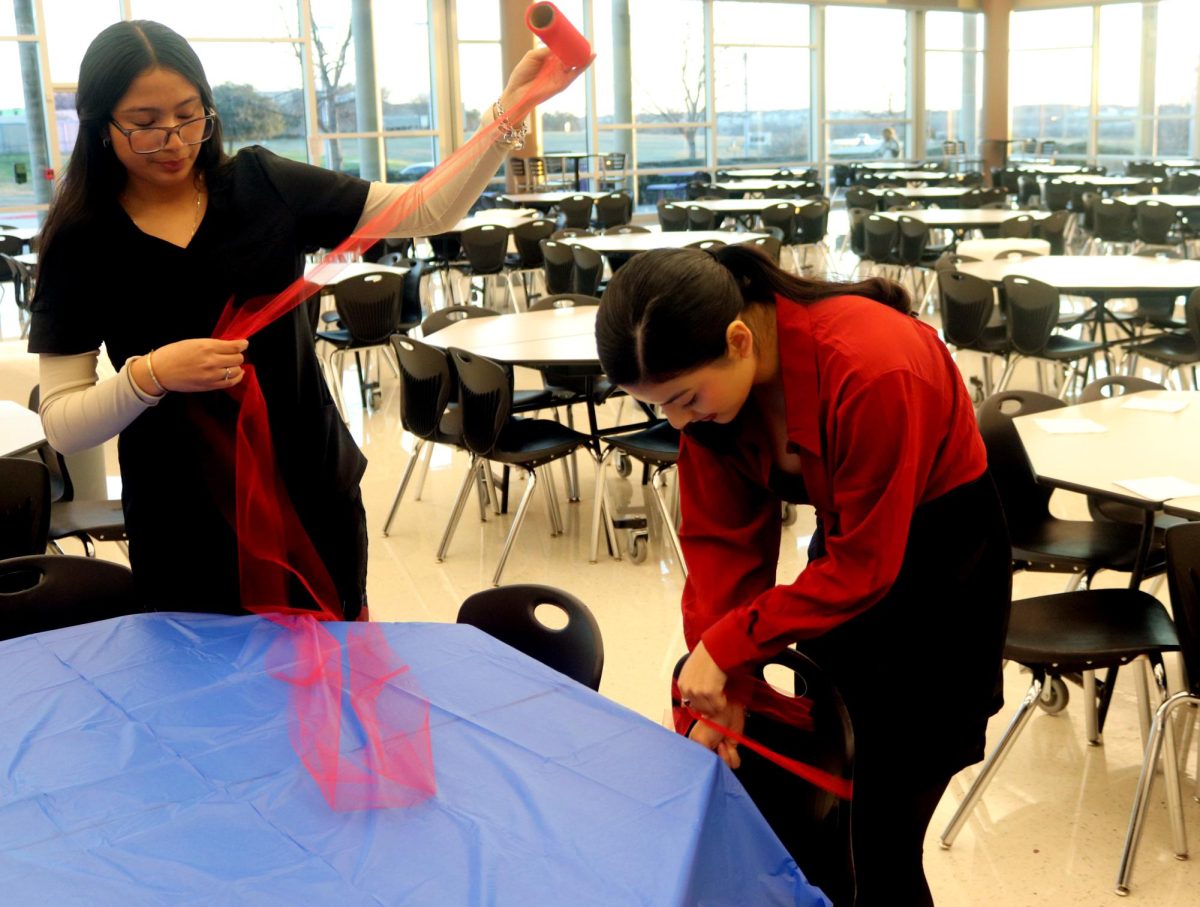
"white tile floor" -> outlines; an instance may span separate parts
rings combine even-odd
[[[934,818],[927,841],[926,869],[939,905],[1086,905],[1114,903],[1113,882],[1140,759],[1140,742],[1128,669],[1118,686],[1101,748],[1084,743],[1078,686],[1070,688],[1075,700],[1060,716],[1036,715],[950,852],[938,849],[937,837],[976,771],[974,766],[955,778]],[[351,429],[370,461],[363,485],[371,536],[369,591],[372,616],[380,620],[452,621],[463,597],[488,586],[511,516],[480,522],[473,507],[467,510],[445,563],[435,563],[434,552],[466,462],[464,456],[438,449],[422,499],[404,501],[389,539],[381,537],[382,525],[410,446],[398,423],[396,381],[385,366],[381,402],[376,412],[362,413],[352,371],[345,374]],[[608,560],[588,564],[588,532],[593,485],[590,464],[582,463],[582,503],[565,505],[565,535],[551,538],[545,505],[536,501],[507,566],[504,582],[540,582],[571,590],[593,608],[605,637],[606,663],[601,693],[662,724],[668,707],[668,673],[683,649],[679,617],[680,576],[672,559],[654,537],[647,563]],[[1133,877],[1132,901],[1158,907],[1193,907],[1200,902],[1200,862],[1179,862],[1172,856],[1160,780]],[[36,364],[19,341],[0,342],[0,396],[23,401],[36,377]],[[785,531],[779,576],[790,579],[803,565],[811,518],[804,512],[796,525]],[[988,730],[994,742],[1029,680],[1010,664],[1006,674],[1007,705]],[[1200,806],[1190,796],[1195,778],[1193,754],[1184,804],[1191,846],[1200,849]],[[1018,597],[1061,589],[1060,577],[1018,576],[1014,590]],[[900,684],[879,694],[893,697],[897,708],[938,708],[936,692],[925,702]],[[641,502],[640,486],[609,474],[613,500],[620,506]],[[1079,500],[1057,494],[1054,507],[1075,515],[1085,512]],[[9,312],[0,312],[4,336],[14,337]],[[1120,584],[1119,576],[1098,584]],[[119,559],[115,548],[102,553]],[[963,361],[969,373],[976,363]]]

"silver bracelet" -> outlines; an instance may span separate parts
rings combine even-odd
[[[150,377],[154,385],[161,394],[166,394],[167,390],[160,382],[157,378],[152,363],[152,355],[155,350],[151,349],[146,356],[147,369]]]
[[[499,124],[501,139],[504,143],[510,146],[512,150],[520,150],[524,147],[524,143],[529,131],[529,127],[523,120],[517,128],[513,127],[499,99],[493,103],[493,113],[495,121]]]

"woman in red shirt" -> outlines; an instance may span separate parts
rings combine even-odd
[[[821,664],[841,691],[853,721],[856,757],[851,818],[854,879],[821,879],[821,866],[804,866],[804,843],[786,821],[786,791],[767,791],[743,778],[780,835],[815,882],[824,882],[836,903],[879,904],[932,904],[922,867],[922,840],[932,812],[953,773],[983,758],[985,723],[1001,706],[1000,666],[1011,588],[1010,547],[968,393],[950,355],[934,330],[910,315],[906,291],[878,278],[851,285],[799,279],[779,269],[753,247],[730,244],[715,251],[661,250],[637,256],[613,275],[597,319],[597,341],[605,373],[639,400],[659,406],[672,425],[684,429],[678,465],[682,513],[680,536],[689,571],[682,602],[688,657],[677,680],[693,711],[735,730],[745,726],[744,708],[724,697],[725,681],[793,643]],[[791,582],[777,582],[781,500],[812,504],[819,520],[805,569]],[[738,769],[742,760],[735,743],[680,713],[678,728]]]

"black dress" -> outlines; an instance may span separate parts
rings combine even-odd
[[[181,339],[210,337],[226,302],[276,294],[303,273],[304,252],[337,245],[353,231],[362,212],[369,184],[359,179],[283,159],[260,147],[241,150],[222,171],[208,177],[209,209],[190,244],[184,249],[141,232],[115,200],[89,219],[61,231],[41,265],[28,350],[36,353],[79,354],[105,344],[111,361],[118,370],[127,359]],[[225,392],[171,393],[128,425],[118,437],[124,508],[136,588],[145,608],[240,613],[232,477],[210,450],[202,416],[211,415],[227,426],[236,418],[236,404]],[[365,603],[366,549],[365,519],[358,487],[366,462],[340,419],[319,368],[311,329],[302,305],[251,337],[246,359],[254,364],[268,407],[280,473],[298,514],[337,585],[346,619],[355,619]],[[307,596],[297,588],[291,604],[307,607]]]

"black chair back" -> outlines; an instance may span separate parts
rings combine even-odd
[[[44,464],[38,460],[19,457],[0,457],[0,560],[45,553],[48,542],[51,500],[49,472]]]
[[[564,216],[564,227],[589,228],[594,203],[592,196],[578,194],[564,198],[559,204],[559,209]]]
[[[605,228],[628,224],[632,216],[632,198],[628,193],[621,191],[597,198],[595,202],[596,218],[601,228]]]
[[[862,208],[872,212],[878,209],[878,202],[875,196],[865,188],[853,187],[846,190],[845,203],[848,209],[853,208]]]
[[[507,255],[509,232],[506,227],[496,224],[482,224],[463,231],[461,237],[463,252],[474,274],[497,274],[503,270]]]
[[[37,448],[37,454],[49,472],[51,502],[74,500],[74,490],[65,457],[46,442]],[[35,384],[31,390],[27,405],[29,410],[36,413],[40,408],[40,384]]]
[[[1130,242],[1135,238],[1134,229],[1135,209],[1129,205],[1110,198],[1097,198],[1091,208],[1093,230],[1097,239],[1109,242]]]
[[[828,228],[829,203],[825,198],[804,204],[797,211],[795,225],[798,243],[808,245],[817,244],[824,241]]]
[[[1169,178],[1168,185],[1170,194],[1195,194],[1200,191],[1200,174],[1194,173],[1183,172],[1175,174]]]
[[[543,257],[540,245],[541,240],[550,238],[557,228],[554,221],[544,218],[521,224],[514,228],[511,233],[516,245],[520,268],[525,269],[539,268],[543,266]]]
[[[1032,238],[1034,230],[1035,220],[1029,215],[1019,215],[1002,222],[999,227],[999,238]]]
[[[875,208],[849,207],[848,212],[848,240],[851,251],[861,257],[865,254],[865,219],[874,213]]]
[[[473,453],[486,458],[495,446],[501,431],[511,415],[512,403],[512,376],[500,363],[457,348],[451,348],[450,351],[459,383],[464,446]]]
[[[895,256],[897,261],[903,265],[917,267],[921,262],[930,237],[930,228],[925,222],[906,216],[901,216],[898,220],[898,230]]]
[[[1037,356],[1043,351],[1058,322],[1060,307],[1059,290],[1045,283],[1026,277],[1010,275],[1003,279],[1003,293],[1008,316],[1008,334],[1014,350],[1022,355]]]
[[[893,219],[876,214],[870,214],[863,222],[866,258],[878,262],[890,262],[897,241],[898,229],[898,223]]]
[[[774,264],[779,265],[782,251],[782,243],[779,238],[773,235],[769,235],[753,240],[751,244],[761,249],[771,260]]]
[[[1066,210],[1054,210],[1049,216],[1038,222],[1035,228],[1035,233],[1041,238],[1049,241],[1052,255],[1062,255],[1065,251],[1065,231],[1070,215]]]
[[[1064,211],[1069,209],[1072,201],[1072,185],[1058,178],[1046,180],[1044,185],[1042,198],[1043,206],[1052,211]]]
[[[41,554],[0,561],[0,639],[6,639],[140,612],[134,598],[132,572],[122,565],[94,558]]]
[[[422,439],[434,438],[443,415],[456,389],[454,374],[446,351],[402,335],[393,335],[390,339],[399,364],[401,385],[400,404],[401,422],[405,430]]]
[[[582,601],[565,591],[547,586],[523,584],[495,588],[476,593],[464,601],[458,613],[457,622],[475,627],[557,671],[594,690],[599,690],[604,661],[604,651],[600,628],[593,614]],[[567,624],[560,628],[549,627],[537,615],[540,606],[550,606],[566,615]]]
[[[657,206],[658,221],[663,232],[678,232],[687,230],[689,221],[688,214],[686,208],[667,202],[659,202]]]
[[[1177,208],[1169,204],[1153,200],[1146,200],[1135,205],[1135,232],[1138,240],[1149,245],[1171,245],[1170,233],[1178,218]]]
[[[546,239],[539,242],[543,257],[543,267],[547,291],[551,294],[571,293],[575,291],[574,273],[575,267],[572,247],[556,240]]]
[[[814,180],[807,180],[802,181],[791,189],[792,194],[800,198],[804,198],[819,197],[823,195],[823,188],[821,184]]]
[[[706,208],[695,205],[691,205],[686,208],[687,213],[689,229],[694,230],[711,230],[716,228],[717,222],[717,217],[716,213]]]
[[[401,316],[403,306],[404,278],[400,275],[388,272],[378,272],[358,275],[342,279],[333,288],[339,323],[349,332],[352,345],[373,345],[385,343],[388,337],[404,327]]]
[[[422,337],[428,337],[452,323],[469,318],[499,316],[499,312],[482,306],[462,305],[452,305],[436,311],[432,313],[422,321],[420,327]]]
[[[574,266],[573,293],[594,296],[598,289],[603,276],[603,268],[604,262],[602,256],[593,250],[579,245],[571,247]]]
[[[1034,391],[1011,390],[994,394],[985,400],[977,412],[979,429],[987,451],[989,470],[996,484],[1011,534],[1016,539],[1029,530],[1044,523],[1050,516],[1048,504],[1053,490],[1037,482],[1021,440],[1012,420],[1017,416],[1057,409],[1066,405],[1063,401]]]
[[[782,234],[782,243],[791,244],[795,241],[796,228],[795,224],[796,214],[796,205],[786,202],[782,202],[764,208],[760,213],[760,220],[764,227],[773,227],[779,229]]]
[[[1166,552],[1168,568],[1168,583],[1174,623],[1185,668],[1187,689],[1194,695],[1200,695],[1200,523],[1192,522],[1169,528],[1166,534]]]
[[[1086,385],[1080,393],[1078,403],[1092,402],[1126,394],[1152,390],[1163,390],[1167,389],[1161,384],[1151,380],[1135,376],[1117,374],[1104,377],[1093,381]]]
[[[942,328],[945,341],[950,345],[966,348],[978,342],[992,316],[995,305],[995,293],[992,285],[983,279],[951,269],[939,269],[937,278],[942,307]]]

